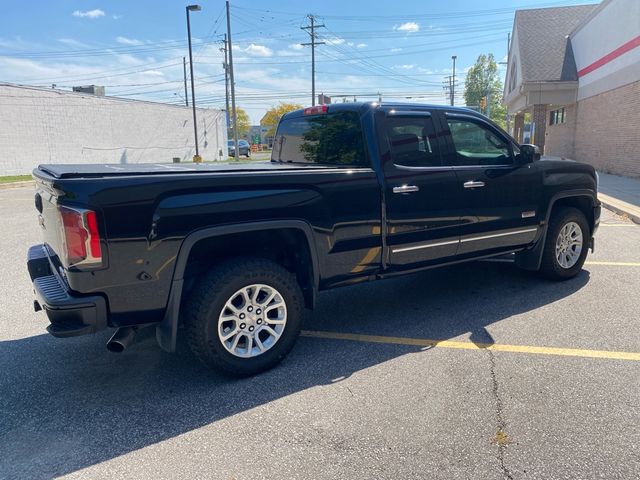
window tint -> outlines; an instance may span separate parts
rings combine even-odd
[[[391,151],[392,160],[395,165],[417,167],[441,166],[440,154],[431,117],[425,116],[389,116],[387,120],[387,134]]]
[[[359,116],[356,112],[338,112],[340,113],[289,118],[279,124],[273,147],[272,160],[276,161],[302,163],[314,163],[332,165],[369,166],[365,151],[362,131]]]
[[[469,120],[452,118],[447,118],[447,120],[455,150],[455,165],[465,166],[484,165],[507,165],[513,163],[510,145],[508,141],[495,133],[487,127]]]

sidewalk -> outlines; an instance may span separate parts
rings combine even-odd
[[[636,223],[640,224],[640,179],[636,179],[598,172],[600,178],[598,197],[604,206],[613,211],[619,214],[626,215]]]

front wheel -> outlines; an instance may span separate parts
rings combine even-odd
[[[585,216],[579,209],[567,207],[554,212],[549,223],[547,233],[540,271],[546,277],[555,280],[564,280],[575,277],[583,267],[588,250],[590,235],[590,230]]]
[[[303,303],[302,293],[294,275],[273,261],[256,258],[237,258],[221,264],[208,273],[190,294],[185,313],[185,324],[190,348],[199,359],[209,366],[235,376],[249,376],[271,368],[283,359],[293,346],[300,332]]]

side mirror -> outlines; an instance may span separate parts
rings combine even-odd
[[[540,150],[536,145],[530,144],[521,144],[520,147],[520,154],[518,159],[521,164],[533,163],[535,161],[540,160],[541,156]]]

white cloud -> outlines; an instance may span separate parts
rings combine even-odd
[[[356,48],[363,48],[367,46],[367,44],[365,43],[360,43],[356,45]]]
[[[392,53],[396,53],[402,51],[402,48],[393,48],[389,51]]]
[[[263,57],[270,57],[273,55],[273,51],[267,47],[262,45],[257,45],[252,43],[243,51],[252,56]]]
[[[293,44],[289,45],[289,48],[298,51],[303,49],[304,47],[304,46],[298,43],[299,44]]]
[[[392,67],[395,69],[400,69],[409,70],[414,68],[416,66],[413,64],[403,64],[401,65],[396,65]]]
[[[78,17],[84,17],[88,18],[93,19],[100,17],[105,16],[105,12],[103,10],[99,9],[95,9],[86,11],[75,10],[72,14],[73,16]]]
[[[333,37],[329,37],[324,39],[324,40],[327,44],[334,45],[340,45],[346,42],[345,41],[343,38],[342,38],[335,36]]]
[[[123,17],[122,16],[122,15],[121,15],[116,14],[112,15],[112,17],[114,20],[118,20]]]
[[[415,22],[407,22],[398,26],[394,26],[394,30],[410,33],[418,32],[420,28],[418,24]]]
[[[90,46],[86,44],[71,38],[61,38],[57,40],[59,42],[66,45],[74,47],[84,48],[88,48]]]
[[[120,36],[116,37],[116,42],[120,43],[120,44],[136,46],[134,45],[143,45],[143,42],[139,40],[135,39],[131,39],[123,36]]]

